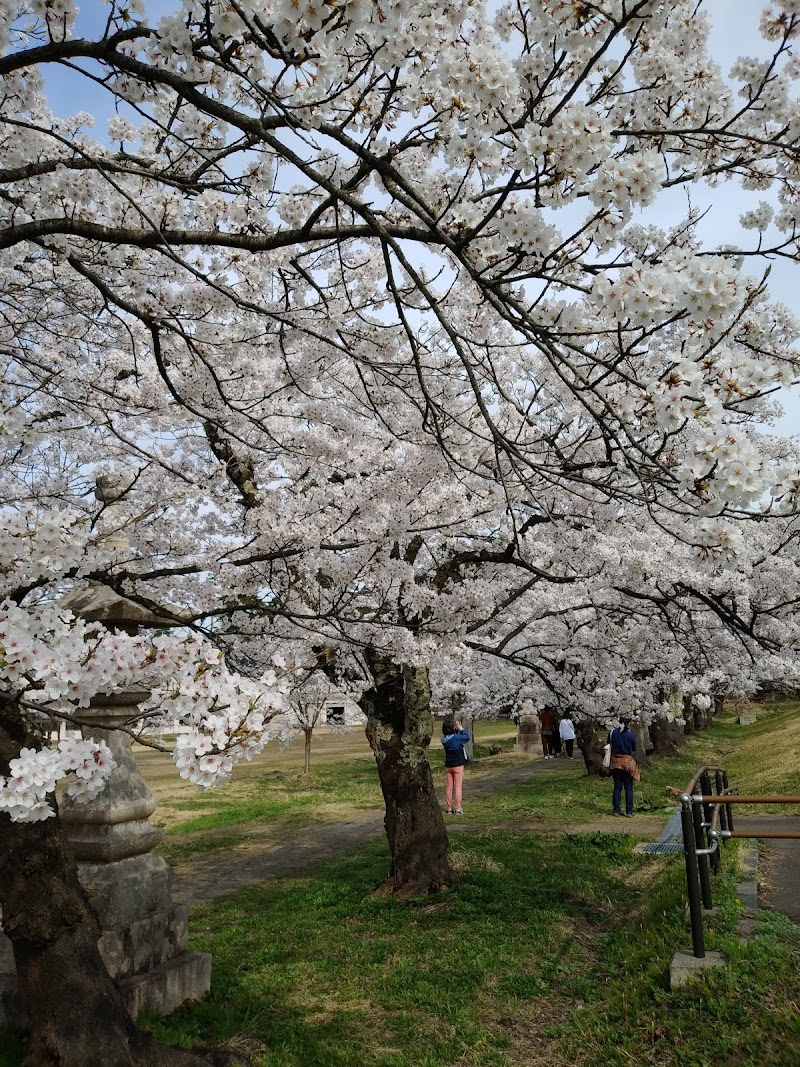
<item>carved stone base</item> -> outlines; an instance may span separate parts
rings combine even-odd
[[[168,1015],[186,1002],[202,1000],[210,990],[212,955],[207,953],[184,952],[178,956],[150,969],[147,973],[126,978],[118,983],[129,1013],[134,1021],[143,1010]],[[29,1031],[29,1021],[17,995],[17,978],[14,972],[0,973],[0,1027],[20,1034]]]
[[[119,983],[129,1013],[134,1020],[144,1010],[166,1015],[174,1011],[184,1003],[203,999],[210,991],[212,957],[210,953],[184,952],[178,956],[151,969],[145,973],[128,978]]]

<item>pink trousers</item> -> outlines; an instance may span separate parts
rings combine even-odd
[[[446,807],[451,810],[462,808],[462,789],[464,770],[463,766],[446,768],[446,791],[445,795]]]

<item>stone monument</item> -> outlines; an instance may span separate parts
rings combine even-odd
[[[172,900],[173,873],[164,860],[152,851],[162,838],[162,831],[148,822],[157,804],[132,755],[132,736],[117,728],[136,721],[139,706],[150,694],[140,691],[97,697],[90,708],[81,710],[83,736],[104,740],[110,747],[116,764],[101,795],[85,805],[64,795],[59,802],[60,816],[77,862],[79,876],[103,930],[97,946],[112,978],[117,981],[133,1019],[143,1008],[167,1015],[188,1000],[202,999],[210,990],[211,954],[187,951],[188,907]],[[101,621],[107,628],[134,633],[141,627],[175,625],[175,619],[162,619],[100,584],[68,594],[60,603],[88,621]],[[9,1004],[8,972],[0,983],[4,1001]],[[9,968],[9,954],[0,943],[0,967]],[[11,1010],[7,1021],[18,1022],[19,1014]]]
[[[514,751],[533,755],[541,753],[540,721],[533,704],[529,698],[522,702],[518,719],[518,730]]]

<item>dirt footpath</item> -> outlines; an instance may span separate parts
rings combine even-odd
[[[207,901],[291,872],[357,847],[367,841],[383,835],[383,809],[377,808],[349,820],[315,824],[293,830],[291,841],[276,843],[272,827],[254,828],[242,843],[176,867],[174,899],[191,905]],[[766,841],[760,873],[759,905],[774,908],[800,924],[800,840],[770,840]],[[601,833],[624,833],[656,841],[665,825],[664,814],[621,819],[610,816],[565,826],[564,822],[544,819],[479,824],[481,828],[546,832]],[[562,761],[529,760],[494,772],[477,774],[469,781],[469,797],[480,797],[528,781],[565,765]],[[800,832],[800,818],[773,816],[747,816],[736,819],[736,829],[755,833],[769,831]],[[475,823],[447,817],[448,831],[456,834],[476,827]],[[575,761],[575,775],[584,773],[582,762]]]
[[[173,899],[192,905],[232,893],[239,889],[301,869],[309,864],[335,856],[383,834],[383,809],[377,808],[364,815],[343,821],[310,825],[293,830],[291,841],[277,844],[267,826],[262,836],[256,828],[242,843],[177,866]],[[469,797],[480,797],[530,780],[565,765],[563,761],[529,760],[491,774],[473,778],[469,784]],[[609,817],[570,826],[570,832],[593,832],[626,833],[657,839],[664,822],[663,816],[639,816],[630,820]],[[482,828],[544,831],[564,831],[564,821],[533,820],[529,822],[516,821],[496,824],[480,824]],[[448,830],[456,833],[472,828],[477,824],[447,818]],[[582,761],[575,760],[575,775],[584,773]]]

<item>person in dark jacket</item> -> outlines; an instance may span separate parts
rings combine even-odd
[[[448,717],[443,721],[441,742],[445,750],[446,782],[446,793],[445,798],[447,814],[463,814],[462,801],[462,791],[464,767],[468,761],[464,747],[470,741],[470,734],[464,730],[460,721],[455,721],[452,717]]]
[[[633,782],[640,780],[640,773],[634,754],[636,750],[636,735],[630,728],[631,718],[622,716],[620,726],[610,732],[611,758],[610,768],[614,783],[612,799],[613,815],[622,817],[621,804],[621,796],[624,788],[626,802],[625,816],[632,817],[634,813]]]
[[[544,759],[553,759],[555,750],[554,740],[557,733],[556,716],[554,709],[545,707],[541,714],[541,737]]]

